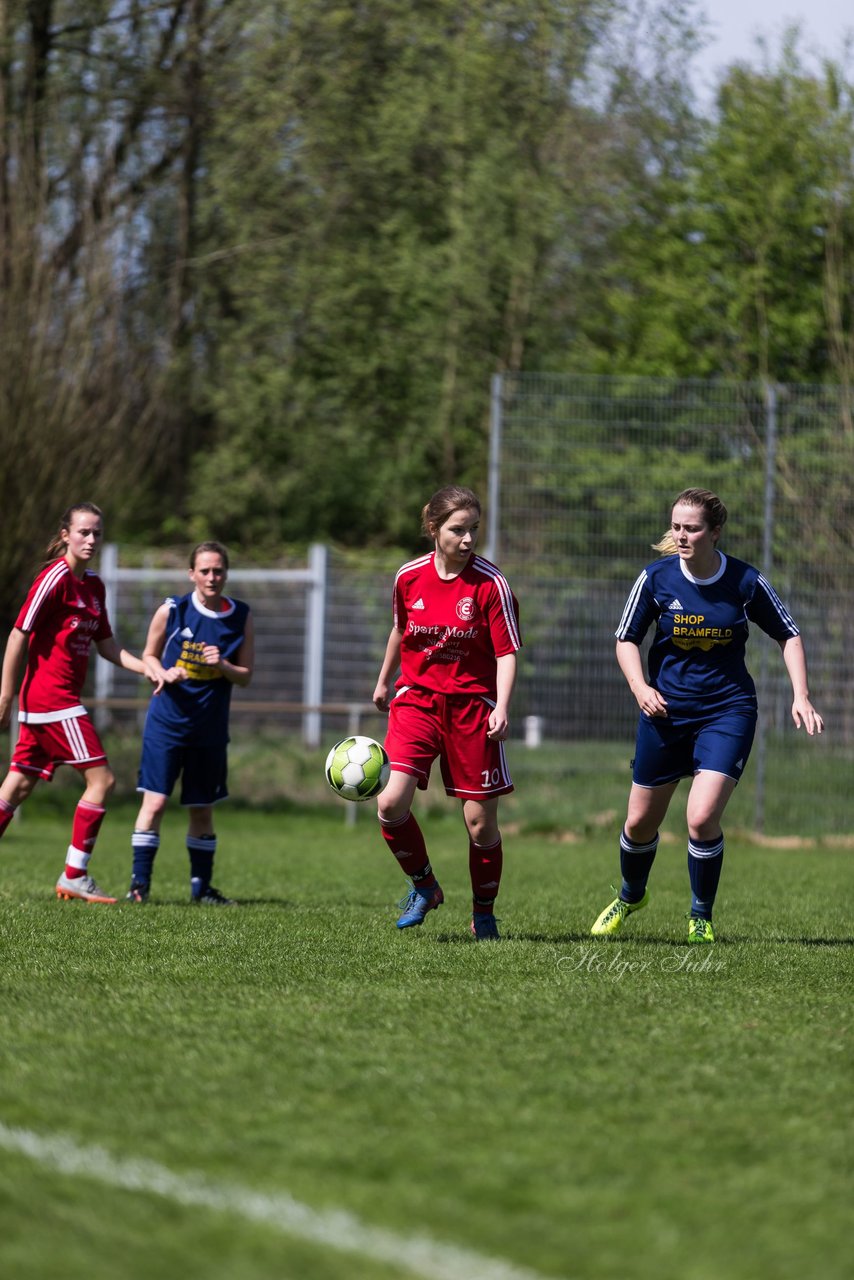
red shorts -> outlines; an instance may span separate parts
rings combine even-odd
[[[88,716],[83,716],[37,724],[21,723],[19,735],[10,764],[10,770],[37,775],[45,781],[51,781],[57,765],[68,764],[81,770],[106,762],[107,757],[99,737]]]
[[[439,756],[443,781],[448,795],[480,800],[506,794],[514,790],[507,766],[504,743],[487,738],[488,719],[493,707],[484,697],[477,695],[443,695],[414,685],[399,692],[391,703],[388,730],[384,744],[393,769],[417,778],[419,789],[426,789],[433,761]]]

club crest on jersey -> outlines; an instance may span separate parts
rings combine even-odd
[[[477,613],[475,602],[473,598],[469,596],[460,599],[456,605],[456,614],[461,621],[469,622],[473,620]]]

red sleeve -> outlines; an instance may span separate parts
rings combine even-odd
[[[495,656],[499,657],[518,651],[522,645],[519,622],[519,606],[515,596],[503,576],[499,576],[493,582],[487,610],[487,617]]]
[[[109,620],[106,602],[106,588],[101,578],[96,578],[96,592],[101,604],[100,616],[98,629],[94,636],[94,640],[96,644],[113,636],[113,632]]]

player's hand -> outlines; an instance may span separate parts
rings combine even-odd
[[[143,658],[143,665],[145,677],[147,678],[153,687],[153,696],[157,696],[163,687],[165,674],[159,664],[156,666],[150,661]]]
[[[634,692],[641,711],[654,718],[666,718],[668,714],[668,707],[666,701],[659,692],[647,684],[643,684]]]
[[[795,698],[792,707],[792,717],[797,728],[804,727],[809,735],[822,734],[824,727],[823,718],[815,709],[807,697]]]
[[[169,684],[180,683],[185,681],[189,678],[189,674],[186,669],[176,666],[174,666],[169,669],[164,671],[164,683]]]
[[[221,662],[221,657],[219,647],[212,645],[205,645],[203,649],[203,661],[206,665],[215,666],[219,666]]]
[[[384,682],[379,682],[376,687],[372,696],[373,703],[378,710],[382,712],[388,712],[389,708],[388,693],[388,685]]]
[[[487,737],[492,740],[501,741],[506,740],[509,730],[509,723],[507,715],[495,709],[489,715],[488,722]]]

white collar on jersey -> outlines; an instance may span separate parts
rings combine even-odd
[[[225,610],[215,611],[208,608],[200,599],[194,590],[191,594],[192,602],[197,611],[207,618],[223,618],[229,616],[234,609],[234,602],[225,596],[221,598],[228,601],[228,606]]]
[[[722,576],[725,570],[727,562],[726,557],[722,551],[718,551],[720,559],[720,564],[718,570],[711,577],[702,579],[694,576],[688,569],[684,561],[680,560],[680,569],[685,578],[696,586],[711,585],[718,581]]]

